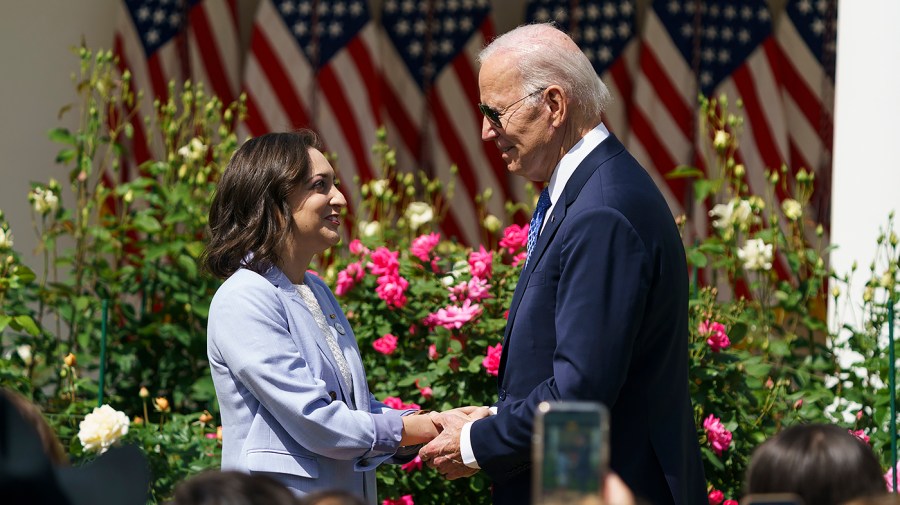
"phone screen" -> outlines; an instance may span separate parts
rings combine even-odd
[[[588,504],[599,503],[602,483],[607,462],[605,417],[599,406],[564,404],[551,404],[548,410],[539,415],[538,428],[539,436],[536,442],[540,447],[535,469],[538,479],[536,503],[541,505],[570,504]]]

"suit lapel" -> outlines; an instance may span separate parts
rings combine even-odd
[[[501,384],[507,356],[507,350],[510,340],[513,323],[520,302],[531,275],[548,245],[553,238],[566,215],[568,207],[572,204],[591,175],[604,163],[612,157],[623,151],[624,147],[611,132],[608,137],[602,142],[581,162],[567,182],[561,198],[554,206],[551,214],[545,217],[543,228],[536,243],[530,259],[520,275],[510,306],[507,323],[504,334],[504,341],[498,375],[498,380]]]
[[[334,357],[318,326],[312,313],[297,291],[293,284],[279,268],[272,266],[265,276],[278,288],[282,290],[288,297],[305,315],[301,319],[306,325],[309,335],[297,334],[297,338],[312,338],[322,355],[328,362],[331,370],[335,371],[338,377],[338,383],[344,398],[350,398],[349,392],[339,371],[340,370]],[[315,284],[311,283],[310,287],[322,307],[328,306],[321,303],[322,297]]]

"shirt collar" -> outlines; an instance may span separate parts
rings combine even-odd
[[[576,169],[587,156],[601,143],[610,135],[609,131],[602,122],[601,122],[583,137],[564,155],[555,168],[551,177],[548,188],[551,204],[551,208],[559,199],[563,192],[568,181]]]

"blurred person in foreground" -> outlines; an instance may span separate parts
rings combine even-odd
[[[174,498],[170,505],[300,505],[300,501],[292,492],[279,482],[264,475],[252,475],[235,471],[218,471],[212,470],[195,475],[177,485],[175,489]]]
[[[879,461],[867,444],[839,426],[824,424],[809,424],[789,427],[759,446],[753,453],[746,475],[745,494],[793,493],[800,497],[806,505],[839,505],[853,499],[877,497],[887,494],[887,488]]]
[[[135,446],[112,447],[91,461],[79,466],[70,466],[55,434],[34,404],[15,393],[0,389],[0,502],[11,505],[145,505],[149,496],[150,470],[144,454]]]
[[[347,201],[337,188],[334,170],[322,154],[317,136],[309,130],[267,134],[247,141],[234,154],[218,184],[209,215],[209,241],[204,260],[209,271],[225,280],[211,302],[208,327],[208,357],[222,416],[223,432],[222,469],[272,476],[300,496],[322,489],[343,489],[376,504],[375,468],[405,446],[412,447],[406,459],[415,456],[415,445],[429,441],[438,433],[429,416],[416,416],[412,410],[400,411],[389,408],[370,394],[354,333],[332,292],[322,280],[307,271],[313,258],[340,241],[341,212]]]
[[[610,466],[637,496],[657,505],[706,503],[705,482],[688,389],[688,275],[683,245],[672,214],[653,180],[601,121],[611,96],[584,54],[569,36],[548,23],[518,27],[491,42],[481,53],[479,79],[482,140],[495,143],[511,173],[545,185],[529,228],[528,253],[510,306],[499,370],[497,414],[474,422],[447,413],[438,417],[444,432],[420,451],[423,460],[450,479],[468,476],[482,468],[493,480],[493,501],[498,504],[527,504],[531,494],[531,440],[536,406],[544,401],[596,401],[610,410]]]

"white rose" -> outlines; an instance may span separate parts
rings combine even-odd
[[[193,161],[198,161],[204,157],[208,148],[201,140],[195,137],[186,145],[178,149],[178,153],[184,158]]]
[[[25,365],[30,367],[33,362],[33,359],[31,346],[27,345],[21,345],[16,348],[16,352]]]
[[[108,405],[104,405],[94,409],[92,413],[87,415],[79,425],[79,431],[78,436],[85,451],[91,451],[103,454],[114,443],[128,432],[130,421],[124,413],[116,410]]]
[[[801,204],[797,201],[789,198],[782,202],[782,209],[784,214],[789,220],[794,221],[798,220],[802,215],[802,208]]]
[[[729,133],[723,130],[717,130],[714,137],[713,144],[715,149],[721,152],[727,147],[730,137]]]
[[[384,193],[388,185],[388,181],[385,179],[377,179],[379,180],[374,180],[370,182],[371,192],[377,197],[381,197]]]
[[[40,187],[36,187],[30,194],[29,197],[33,204],[34,210],[38,213],[42,215],[52,211],[55,211],[58,206],[58,197],[51,191],[47,191]]]
[[[743,261],[743,266],[748,270],[769,270],[772,266],[773,245],[765,243],[762,239],[751,239],[746,242],[745,246],[737,251],[738,258]]]
[[[713,226],[718,229],[726,229],[732,227],[732,220],[733,208],[730,202],[727,204],[717,204],[708,213],[710,217],[714,218]]]
[[[752,208],[750,202],[744,199],[734,199],[731,203],[733,210],[732,218],[733,223],[744,229],[748,226],[752,215]]]
[[[434,216],[433,210],[430,204],[423,202],[411,202],[404,213],[409,222],[411,230],[415,231],[421,226],[432,221]]]
[[[11,233],[4,229],[0,228],[0,249],[12,248],[13,244],[13,238]]]
[[[373,237],[379,234],[381,230],[381,224],[377,221],[368,222],[364,221],[360,221],[359,226],[360,232],[363,237]]]

